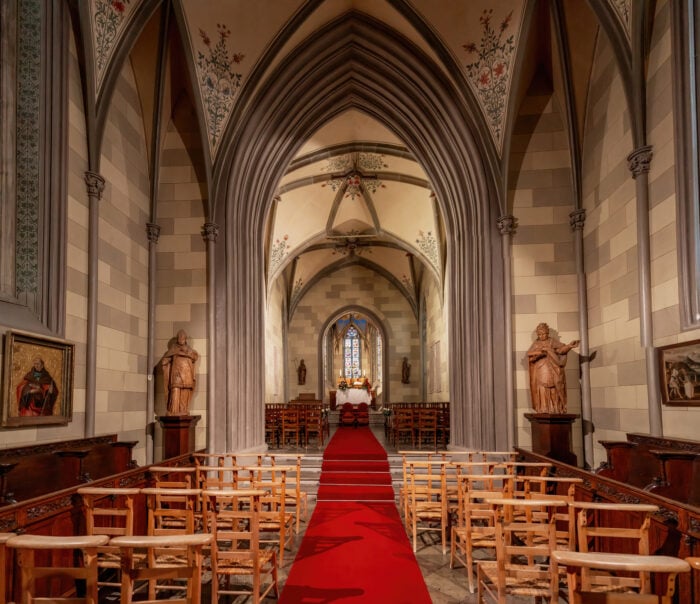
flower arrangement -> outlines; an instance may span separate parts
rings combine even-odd
[[[345,379],[342,379],[338,385],[338,389],[342,391],[343,391],[347,390],[348,386],[348,385]]]
[[[386,417],[389,417],[392,413],[392,412],[391,408],[386,407],[382,407],[381,412],[382,410],[382,414]]]

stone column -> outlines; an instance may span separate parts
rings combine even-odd
[[[85,438],[93,437],[95,433],[96,365],[97,323],[98,291],[98,263],[99,205],[105,185],[105,179],[96,172],[86,171],[84,177],[87,188],[89,205],[88,246],[88,291],[86,361],[85,429]]]
[[[503,264],[504,313],[505,325],[504,329],[505,339],[504,345],[506,353],[505,361],[506,393],[506,404],[507,414],[506,421],[508,450],[516,446],[515,421],[514,383],[514,362],[512,312],[512,288],[511,237],[517,229],[517,221],[513,215],[503,215],[497,219],[499,229],[501,236]]]
[[[649,208],[648,187],[648,174],[653,153],[651,146],[643,146],[634,150],[627,158],[629,168],[635,181],[636,189],[638,277],[639,283],[640,331],[641,343],[645,351],[647,379],[649,424],[650,433],[654,436],[663,436],[659,378],[656,363],[655,351],[653,345],[653,333],[650,258]]]
[[[592,409],[590,383],[590,360],[588,330],[588,320],[587,283],[584,264],[583,231],[585,223],[586,213],[585,209],[576,209],[569,214],[570,224],[574,234],[575,260],[576,265],[578,293],[580,346],[579,350],[582,428],[583,434],[583,461],[585,469],[590,469],[594,466],[593,449],[593,435],[594,427],[592,417]]]
[[[147,351],[147,400],[146,423],[146,463],[154,463],[155,410],[155,390],[154,377],[155,355],[155,317],[156,295],[156,250],[161,228],[158,224],[146,223],[146,231],[149,244],[148,285],[148,318]]]
[[[214,369],[215,347],[215,340],[214,336],[215,326],[215,244],[217,240],[219,229],[217,224],[208,221],[202,226],[201,234],[205,242],[207,257],[207,335],[208,339],[207,352],[208,357],[207,364],[207,409],[206,413],[207,423],[207,450],[210,452],[223,451],[226,443],[216,443],[216,432],[215,428],[217,417],[215,406],[215,373]],[[225,425],[230,426],[228,417]]]

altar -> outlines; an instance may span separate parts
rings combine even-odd
[[[336,390],[336,405],[341,405],[346,402],[350,402],[354,405],[364,402],[369,405],[371,402],[371,394],[364,388],[349,388],[345,390]]]

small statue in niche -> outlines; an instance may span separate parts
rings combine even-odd
[[[410,377],[411,365],[408,361],[407,357],[403,357],[402,368],[402,373],[401,382],[404,384],[410,384]]]
[[[540,323],[536,329],[537,338],[530,347],[527,353],[529,367],[530,385],[533,408],[536,413],[563,414],[567,412],[567,401],[565,368],[568,352],[579,344],[578,339],[566,344],[553,340],[550,336],[549,326],[545,323]]]
[[[297,369],[298,381],[298,385],[305,385],[306,377],[306,373],[307,371],[304,359],[301,359],[299,365]]]
[[[171,342],[167,351],[160,362],[163,372],[168,416],[189,415],[189,407],[196,381],[194,366],[200,355],[187,343],[187,333],[183,330],[179,330],[176,337]]]

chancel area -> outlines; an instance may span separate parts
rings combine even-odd
[[[509,602],[515,597],[586,603],[587,591],[635,592],[679,603],[698,601],[700,473],[700,192],[697,30],[699,0],[257,0],[5,0],[0,5],[0,320],[2,368],[0,443],[0,602],[25,602],[33,590],[53,598],[86,594],[85,602],[163,599],[161,550],[180,544],[167,580],[187,583],[184,602],[205,601]],[[497,565],[523,557],[512,536],[531,530],[541,568],[529,562],[506,582]],[[44,581],[47,550],[64,578]],[[358,569],[350,585],[335,569],[354,565]],[[239,548],[227,530],[236,524],[246,534]]]

